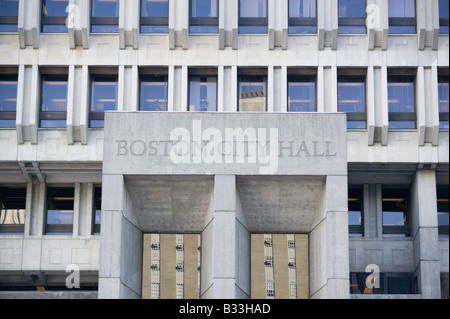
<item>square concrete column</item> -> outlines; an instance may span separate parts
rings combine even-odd
[[[141,297],[142,255],[143,236],[141,231],[138,226],[129,195],[125,186],[124,177],[121,175],[103,175],[102,219],[99,280],[99,299],[137,299]]]
[[[349,299],[349,253],[348,230],[347,176],[327,176],[322,196],[317,208],[314,221],[310,235],[310,292],[311,298],[320,299]]]
[[[412,235],[414,239],[414,259],[417,271],[416,272],[418,278],[419,292],[424,299],[440,299],[440,257],[438,229],[437,215],[436,186],[436,178],[434,170],[418,170],[411,188],[411,205]]]
[[[201,299],[245,299],[250,297],[250,235],[241,216],[239,201],[236,190],[236,177],[233,175],[219,175],[215,177],[213,208],[207,219],[202,234],[202,248]]]

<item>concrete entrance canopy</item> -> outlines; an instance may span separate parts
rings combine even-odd
[[[349,291],[347,197],[347,163],[346,118],[344,114],[292,113],[288,114],[266,113],[185,113],[107,112],[105,116],[101,249],[99,283],[99,298],[141,298],[142,238],[144,233],[198,233],[202,235],[201,298],[250,298],[250,233],[309,233],[310,298],[348,298]]]

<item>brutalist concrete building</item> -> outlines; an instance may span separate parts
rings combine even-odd
[[[0,298],[271,299],[387,298],[448,299],[449,257],[449,0],[0,0]]]

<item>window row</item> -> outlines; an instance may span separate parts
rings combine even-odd
[[[74,216],[74,204],[75,194],[74,187],[48,187],[45,205],[45,216],[44,235],[71,235],[73,232]],[[0,190],[0,235],[23,235],[25,230],[26,200],[26,188],[2,188]],[[99,186],[94,189],[93,203],[92,224],[92,235],[100,235],[101,213],[101,193],[102,189]]]
[[[388,95],[389,129],[416,129],[415,82],[415,75],[393,73],[388,75]],[[357,75],[353,69],[350,73],[345,70],[339,70],[337,81],[337,101],[338,111],[347,113],[348,129],[367,129],[366,100],[366,76],[363,71]],[[68,78],[68,74],[41,74],[41,83],[39,119],[41,128],[66,128]],[[104,124],[104,112],[117,110],[118,100],[118,74],[90,74],[90,102],[89,123],[91,128],[102,128]],[[237,104],[239,112],[267,112],[267,69],[254,69],[250,70],[244,69],[238,72]],[[188,111],[217,111],[218,85],[217,69],[194,69],[189,69],[188,82]],[[288,112],[317,112],[317,77],[314,71],[288,70],[287,87],[287,100]],[[167,70],[142,70],[139,80],[139,111],[168,111],[168,77]],[[16,127],[17,75],[0,75],[0,128],[12,128]],[[448,71],[441,71],[438,78],[440,129],[449,129],[449,80]]]
[[[268,0],[239,0],[238,16],[239,33],[246,34],[264,34],[268,32]],[[218,33],[219,19],[219,0],[189,0],[189,33]],[[300,34],[317,33],[317,0],[288,0],[288,33],[293,34]],[[338,0],[338,32],[344,34],[362,34],[366,33],[367,4],[365,0]],[[140,0],[140,33],[168,33],[169,0]],[[416,0],[388,0],[389,32],[393,34],[405,34],[416,33]],[[119,5],[119,0],[91,0],[90,18],[91,32],[96,33],[118,33]],[[42,0],[41,16],[42,32],[67,32],[66,20],[69,12],[69,0]],[[17,21],[19,0],[0,0],[0,32],[17,32]],[[440,33],[449,34],[449,0],[439,0]]]
[[[411,202],[409,189],[405,188],[397,188],[383,187],[381,203],[382,211],[382,229],[384,237],[411,237]],[[348,204],[349,236],[353,237],[360,237],[364,236],[364,199],[362,187],[349,187],[349,195]],[[449,188],[437,187],[437,208],[438,232],[440,237],[449,237]]]

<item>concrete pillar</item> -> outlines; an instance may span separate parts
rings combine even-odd
[[[41,9],[40,10],[41,1],[37,0],[19,0],[18,25],[19,43],[21,49],[24,49],[28,46],[33,46],[34,50],[39,48],[39,42]]]
[[[126,187],[123,176],[121,175],[103,175],[102,217],[102,228],[99,273],[99,299],[137,299],[141,297],[141,291],[143,235],[138,225]]]
[[[233,175],[219,175],[215,176],[214,195],[214,201],[212,213],[206,222],[206,225],[202,233],[202,252],[201,295],[201,299],[244,299],[250,297],[250,234],[246,227],[241,216],[240,205],[236,190],[236,177]]]
[[[68,15],[68,28],[69,44],[71,49],[74,49],[79,46],[85,49],[89,48],[90,19],[90,1],[80,0],[69,0]]]
[[[437,215],[436,186],[436,178],[434,170],[417,170],[411,189],[411,209],[410,209],[412,224],[412,236],[414,239],[414,261],[416,265],[416,273],[418,280],[419,292],[424,299],[441,299],[440,288],[440,257],[438,229]]]
[[[314,221],[310,235],[310,294],[311,298],[320,299],[349,299],[349,253],[348,230],[348,213],[347,176],[327,176],[322,196],[317,208]]]

